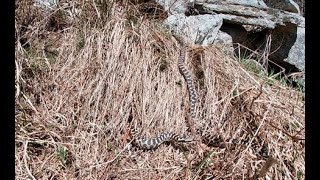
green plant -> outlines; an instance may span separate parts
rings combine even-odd
[[[66,167],[66,163],[67,161],[66,156],[66,152],[65,148],[60,145],[59,144],[57,151],[57,157],[58,159],[61,163],[64,168]]]
[[[279,85],[285,86],[289,86],[288,81],[288,79],[284,76],[280,75],[282,74],[281,72],[277,73],[276,72],[274,69],[271,69],[267,76],[261,78],[265,78],[267,83],[270,85],[281,84]]]
[[[297,171],[297,179],[300,180],[302,179],[303,173],[301,171]]]
[[[252,59],[241,58],[240,61],[241,64],[244,65],[245,69],[257,75],[265,75],[266,73],[263,67],[256,61]]]
[[[196,172],[197,172],[208,164],[209,159],[210,161],[211,156],[213,153],[213,151],[212,151],[208,153],[200,162],[197,166],[196,168]]]
[[[77,38],[77,50],[80,50],[84,48],[85,42],[85,38],[83,33],[79,32]]]

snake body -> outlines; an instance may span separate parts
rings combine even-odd
[[[184,78],[186,82],[188,91],[189,92],[190,112],[192,118],[193,120],[196,116],[196,106],[197,96],[195,88],[193,82],[191,74],[188,70],[187,66],[185,63],[186,46],[184,42],[179,38],[180,39],[176,38],[180,44],[180,51],[178,61],[178,67],[180,72]],[[140,148],[149,150],[152,149],[156,148],[160,145],[165,142],[190,142],[194,140],[190,136],[184,135],[177,135],[176,133],[172,132],[164,132],[153,138],[149,138],[149,139],[144,137],[140,138],[134,140],[134,144]]]
[[[194,120],[196,116],[196,107],[197,95],[194,84],[192,78],[191,74],[188,70],[187,66],[185,63],[185,57],[186,45],[180,40],[181,41],[180,44],[181,44],[180,53],[178,61],[178,67],[180,72],[184,78],[186,82],[188,91],[189,91],[190,110],[190,111],[191,116]]]
[[[157,137],[148,139],[144,137],[137,139],[134,142],[135,145],[143,149],[147,149],[148,150],[157,148],[160,145],[165,142],[173,142],[171,141],[178,142],[191,142],[193,139],[191,137],[184,135],[180,136],[173,132],[164,132],[160,134]]]

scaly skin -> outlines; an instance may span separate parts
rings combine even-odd
[[[192,140],[193,139],[188,136],[180,136],[172,132],[163,132],[156,137],[154,138],[150,138],[148,139],[143,137],[135,140],[134,143],[137,147],[148,150],[157,148],[160,145],[165,142],[175,141],[176,142],[191,142]]]
[[[183,42],[179,42],[181,43],[180,53],[178,61],[178,67],[180,72],[183,76],[187,84],[187,87],[189,92],[190,110],[191,115],[192,119],[195,119],[196,115],[196,108],[197,94],[193,82],[191,74],[188,70],[188,69],[184,61],[185,61],[185,54],[186,46]]]

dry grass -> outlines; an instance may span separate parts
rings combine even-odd
[[[199,156],[191,144],[186,144],[184,149],[164,144],[152,151],[135,151],[129,152],[125,149],[128,142],[126,135],[129,129],[141,130],[144,135],[152,136],[163,130],[170,130],[183,133],[188,129],[185,119],[188,115],[188,98],[186,85],[177,68],[178,45],[173,38],[148,20],[138,17],[134,20],[139,24],[133,28],[127,19],[127,10],[112,11],[108,20],[101,25],[98,21],[71,25],[58,33],[39,28],[37,33],[49,33],[41,42],[38,36],[29,36],[36,31],[32,28],[23,33],[19,30],[21,20],[16,22],[16,138],[16,179],[109,179],[113,178],[118,179],[205,179],[209,177],[216,179],[243,179],[266,176],[273,179],[304,179],[304,125],[304,101],[302,93],[280,85],[271,86],[261,81],[231,57],[227,56],[216,47],[189,47],[187,63],[195,76],[200,99],[196,125],[210,150]],[[33,42],[42,45],[48,42],[51,37],[56,37],[55,55],[49,57],[46,51],[33,46]],[[29,48],[23,47],[19,40],[26,37],[31,44]]]

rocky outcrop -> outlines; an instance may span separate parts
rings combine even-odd
[[[230,44],[235,43],[239,43],[249,48],[258,52],[264,52],[267,48],[269,52],[268,60],[286,69],[286,72],[295,72],[300,71],[304,72],[305,52],[305,42],[304,38],[305,30],[305,19],[300,14],[300,10],[296,3],[291,0],[277,0],[273,7],[278,7],[280,9],[269,7],[271,1],[247,0],[195,0],[191,1],[173,0],[176,4],[182,3],[185,10],[179,9],[175,6],[166,5],[167,9],[173,15],[169,16],[165,23],[168,27],[177,31],[183,32],[189,29],[186,33],[189,39],[196,43],[204,45],[219,43]],[[159,4],[164,4],[165,0],[158,0]],[[224,23],[220,24],[221,20]]]
[[[241,5],[227,4],[229,3],[223,2],[214,3],[210,4],[206,3],[199,3],[195,5],[200,14],[219,14],[225,21],[234,23],[238,24],[255,25],[260,27],[265,28],[273,29],[278,26],[283,26],[288,23],[291,23],[301,27],[305,27],[305,22],[303,17],[297,14],[292,13],[278,10],[279,9],[265,8],[259,8]]]

